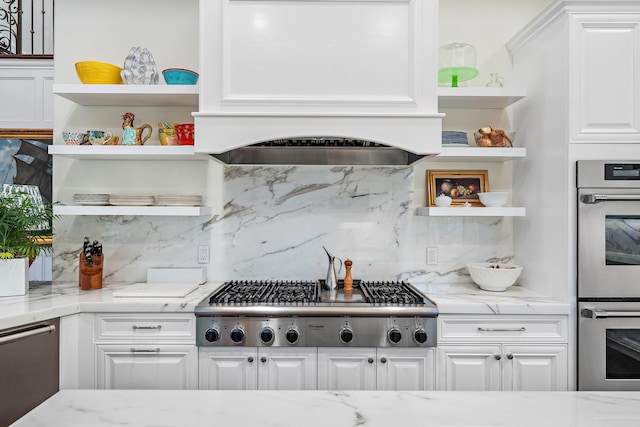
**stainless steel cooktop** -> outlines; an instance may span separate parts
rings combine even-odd
[[[403,347],[418,346],[436,346],[436,326],[438,311],[434,303],[408,283],[396,281],[354,281],[353,291],[347,292],[340,288],[336,293],[322,289],[321,281],[229,281],[198,306],[195,311],[197,318],[197,342],[199,346],[234,345],[275,346],[395,346]]]

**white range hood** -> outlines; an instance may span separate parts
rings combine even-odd
[[[441,151],[442,114],[437,113],[437,0],[200,0],[200,109],[194,115],[197,152],[210,153],[225,163],[246,164],[367,164],[377,165],[410,164]],[[335,141],[347,140],[346,148]]]

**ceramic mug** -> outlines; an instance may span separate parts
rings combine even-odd
[[[65,132],[67,131],[63,132],[63,138],[66,144],[71,145],[80,145],[85,143],[87,135],[85,133],[79,132]]]
[[[112,133],[107,131],[94,130],[90,130],[86,132],[90,143],[93,144],[101,145],[105,144],[110,141],[112,137]]]

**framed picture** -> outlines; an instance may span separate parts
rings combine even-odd
[[[48,152],[48,147],[53,141],[53,133],[51,129],[0,128],[0,193],[8,185],[20,188],[24,186],[36,186],[40,192],[39,196],[45,204],[52,204],[52,157]],[[50,246],[52,242],[51,236],[39,238],[39,243],[44,246]]]
[[[488,183],[488,170],[427,170],[427,197],[429,206],[436,206],[435,199],[439,195],[443,194],[452,198],[451,206],[458,206],[463,205],[468,202],[471,206],[482,206],[479,200],[478,192],[489,192]]]

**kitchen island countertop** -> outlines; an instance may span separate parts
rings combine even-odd
[[[108,427],[125,425],[146,426],[239,426],[354,427],[422,426],[457,427],[492,426],[527,427],[554,426],[604,427],[609,426],[628,427],[640,425],[640,392],[390,392],[378,391],[362,392],[307,391],[217,391],[123,390],[63,390],[54,395],[15,423],[14,427],[30,426],[67,427],[79,426]]]

